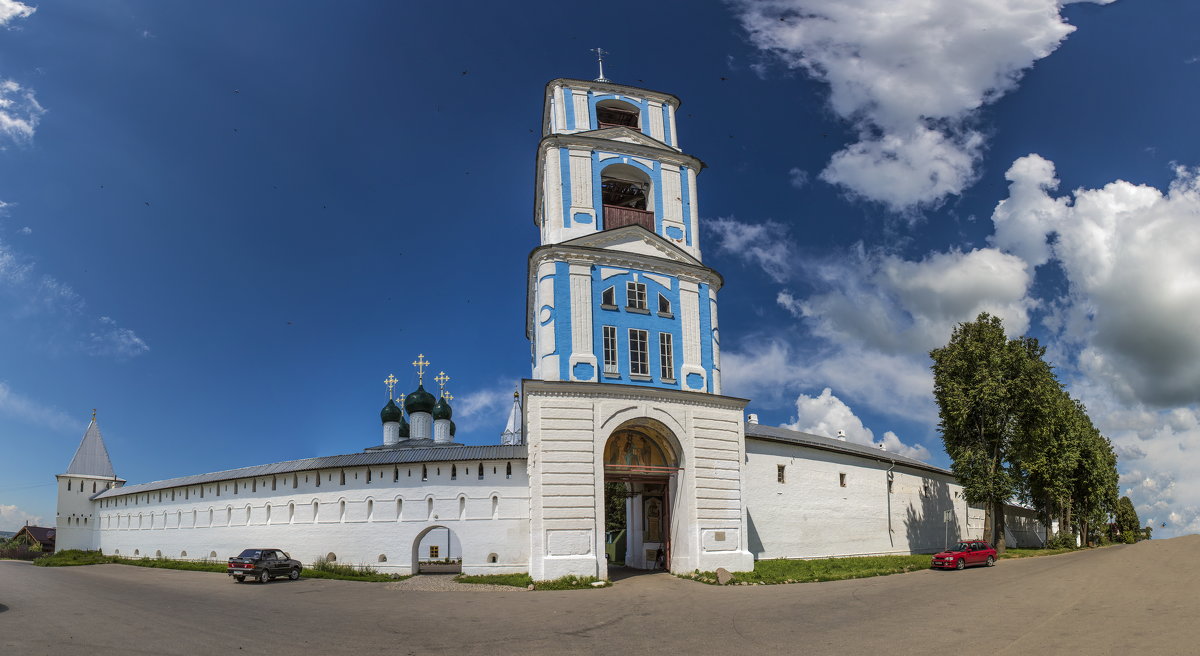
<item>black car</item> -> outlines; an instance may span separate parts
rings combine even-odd
[[[292,580],[298,580],[302,567],[300,562],[291,558],[287,553],[277,549],[246,549],[238,556],[229,559],[227,573],[234,578],[235,582],[242,583],[248,577],[257,580],[261,583],[266,583],[278,576],[286,576]]]

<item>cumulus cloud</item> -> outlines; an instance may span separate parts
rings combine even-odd
[[[785,64],[829,85],[831,110],[856,127],[859,140],[835,154],[820,178],[845,188],[850,194],[881,203],[894,211],[939,203],[946,195],[959,193],[974,181],[984,139],[976,126],[978,109],[1014,89],[1026,69],[1053,52],[1075,28],[1061,18],[1062,0],[917,0],[899,3],[889,0],[735,0],[735,11],[753,43]]]
[[[31,227],[27,226],[25,226],[18,230],[19,233],[23,235],[28,235],[32,234],[33,231]]]
[[[41,525],[42,517],[28,513],[15,505],[0,505],[0,530],[14,532],[18,531],[27,524],[34,525]]]
[[[893,431],[886,431],[881,441],[876,441],[872,430],[866,427],[857,415],[827,387],[817,397],[802,394],[796,398],[796,420],[784,427],[823,436],[836,436],[839,430],[844,431],[847,441],[877,447],[882,444],[885,451],[926,461],[931,455],[923,445],[905,445]]]
[[[0,297],[9,297],[10,320],[25,321],[32,325],[42,322],[43,326],[29,331],[47,342],[44,346],[57,350],[72,349],[91,355],[123,359],[138,356],[150,350],[148,344],[132,330],[118,325],[117,321],[107,316],[96,316],[90,313],[86,301],[69,285],[49,275],[39,275],[33,262],[0,240]]]
[[[61,432],[74,432],[81,431],[82,424],[68,415],[60,409],[42,404],[13,390],[8,383],[0,381],[0,413],[29,424],[43,426]]]
[[[790,185],[797,189],[801,189],[808,185],[810,177],[808,172],[805,170],[797,167],[793,167],[788,172]]]
[[[46,110],[39,104],[33,91],[10,79],[0,80],[0,134],[15,143],[27,143],[33,138],[37,124]]]
[[[790,276],[794,266],[794,253],[795,247],[784,225],[773,221],[758,224],[744,223],[730,216],[705,221],[705,226],[710,234],[715,238],[718,250],[734,256],[759,267],[775,282],[783,282]]]
[[[477,432],[485,436],[484,443],[498,442],[499,436],[503,430],[513,401],[513,391],[517,388],[512,381],[491,387],[465,393],[453,400],[454,418],[458,430],[464,432]]]
[[[0,27],[7,26],[13,21],[19,18],[25,18],[33,14],[37,8],[23,4],[17,0],[0,0]]]
[[[1200,169],[1177,168],[1175,180],[1166,191],[1118,180],[1098,189],[1080,189],[1060,199],[1051,195],[1056,183],[1053,164],[1034,154],[1015,161],[1008,173],[1010,197],[998,205],[992,217],[998,228],[993,243],[1036,264],[1053,257],[1060,263],[1069,285],[1068,296],[1060,301],[1050,325],[1058,327],[1063,338],[1079,345],[1078,365],[1086,376],[1106,381],[1123,399],[1162,407],[1200,402],[1200,296],[1200,232],[1196,228],[1200,213]]]

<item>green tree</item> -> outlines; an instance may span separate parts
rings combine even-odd
[[[1117,459],[1110,441],[1092,426],[1085,413],[1083,417],[1089,429],[1080,445],[1080,456],[1072,478],[1071,515],[1085,544],[1097,537],[1099,530],[1109,517],[1116,512],[1119,484],[1116,466]]]
[[[952,461],[951,469],[963,487],[968,502],[985,504],[985,535],[1000,553],[1004,551],[1004,505],[1018,493],[1019,473],[1012,465],[1016,460],[1013,439],[1029,383],[1027,379],[1032,369],[1028,362],[1030,345],[1006,338],[1000,318],[982,312],[975,321],[961,323],[955,328],[948,344],[930,353],[934,378],[934,395],[939,407],[939,424],[946,450]]]
[[[1116,523],[1124,542],[1129,543],[1136,542],[1142,536],[1142,529],[1134,506],[1131,500],[1126,495],[1119,498],[1116,507]]]

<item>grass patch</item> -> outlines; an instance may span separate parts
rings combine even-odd
[[[455,581],[462,583],[473,584],[479,584],[500,585],[526,588],[535,581],[526,573],[520,573],[517,574],[469,575],[461,574],[455,577]]]
[[[34,565],[47,567],[91,565],[115,562],[115,557],[103,555],[100,551],[65,550],[40,557],[33,561]]]
[[[159,558],[125,558],[118,556],[107,556],[98,551],[68,550],[41,557],[34,561],[34,565],[51,567],[62,566],[75,566],[101,564],[117,564],[142,567],[221,573],[227,573],[227,563],[220,561],[189,561]],[[369,567],[360,569],[348,565],[317,561],[312,568],[303,568],[302,578],[312,578],[374,582],[383,582],[404,580],[411,577],[404,575],[383,574]]]
[[[930,568],[930,554],[918,554],[803,560],[777,559],[756,561],[754,571],[732,573],[730,584],[774,584],[831,581],[879,576],[902,573]],[[712,584],[718,583],[715,572],[697,572],[681,577]]]
[[[518,574],[468,575],[459,575],[455,577],[455,581],[471,584],[480,584],[503,585],[524,588],[533,585],[535,590],[564,590],[587,589],[611,586],[611,582],[602,580],[596,577],[586,577],[568,576],[557,579],[541,581],[534,581],[530,575],[526,573]],[[592,585],[597,582],[603,582],[603,586]]]

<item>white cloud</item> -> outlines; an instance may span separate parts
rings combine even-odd
[[[782,282],[788,278],[794,268],[794,246],[784,225],[773,221],[757,224],[743,223],[732,217],[723,217],[706,221],[705,226],[710,234],[717,240],[716,244],[719,251],[733,255],[749,263],[757,265],[775,282]]]
[[[18,230],[19,233],[23,235],[28,235],[32,234],[33,230],[29,226],[25,226]]]
[[[453,401],[454,418],[459,434],[467,432],[477,432],[486,437],[490,436],[495,438],[494,443],[498,443],[500,434],[504,429],[513,398],[513,392],[516,388],[512,381],[492,387],[465,393]],[[491,443],[485,439],[485,443]]]
[[[810,178],[809,173],[805,170],[797,167],[793,167],[788,172],[790,185],[797,189],[801,189],[808,185]]]
[[[1154,188],[1118,180],[1098,189],[1080,189],[1061,199],[1049,195],[1054,188],[1054,165],[1034,154],[1017,160],[1009,171],[1011,197],[998,205],[993,218],[997,225],[996,244],[1038,264],[1053,256],[1061,265],[1070,286],[1067,298],[1061,300],[1050,325],[1060,328],[1063,337],[1079,345],[1078,365],[1085,375],[1106,381],[1125,401],[1137,401],[1160,407],[1200,402],[1200,294],[1200,230],[1196,229],[1200,213],[1200,169],[1177,168],[1176,178],[1166,193]],[[1044,244],[1053,235],[1053,246]]]
[[[25,18],[33,14],[37,8],[23,4],[17,0],[0,0],[0,26],[6,26],[11,22],[19,18]]]
[[[147,343],[132,330],[122,327],[111,317],[90,315],[86,302],[71,286],[48,275],[37,275],[34,263],[0,240],[0,296],[7,296],[12,299],[10,320],[19,320],[34,323],[41,321],[47,325],[29,331],[40,339],[53,341],[50,348],[79,350],[90,355],[123,358],[133,357],[149,351]]]
[[[82,424],[57,408],[45,405],[16,392],[6,382],[0,381],[0,413],[29,424],[43,426],[61,432],[82,432]]]
[[[22,510],[17,505],[0,505],[0,530],[14,532],[18,531],[27,524],[36,526],[41,525],[42,517],[30,514]]]
[[[33,138],[37,124],[46,110],[38,103],[32,90],[23,87],[15,81],[9,79],[0,81],[0,133],[14,143],[26,143]]]
[[[894,210],[936,204],[947,195],[957,193],[973,182],[984,139],[972,126],[979,109],[1015,88],[1024,71],[1049,54],[1076,28],[1063,21],[1061,0],[910,0],[899,4],[893,0],[736,0],[736,14],[757,47],[778,57],[788,67],[798,69],[829,85],[831,110],[858,128],[858,141],[837,153],[820,177],[855,195],[881,203]]]
[[[799,395],[796,400],[797,419],[784,427],[823,436],[836,436],[839,430],[844,431],[847,441],[876,447],[882,444],[887,452],[927,461],[931,454],[923,445],[910,446],[903,443],[893,431],[886,431],[883,439],[877,442],[873,433],[850,408],[826,387],[818,396]]]

